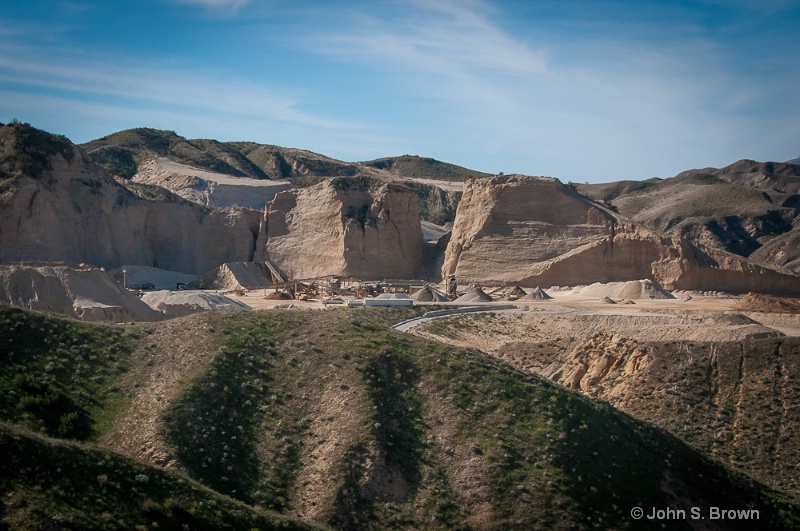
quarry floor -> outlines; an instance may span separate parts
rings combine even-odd
[[[466,344],[491,351],[506,343],[516,341],[545,341],[566,336],[583,337],[602,329],[641,340],[680,340],[717,341],[740,340],[779,332],[787,336],[800,336],[800,314],[782,314],[738,311],[734,309],[739,297],[693,295],[684,299],[637,300],[632,304],[608,304],[596,298],[583,297],[561,292],[551,292],[552,301],[508,301],[474,304],[492,312],[493,307],[515,305],[515,309],[502,309],[490,314],[481,312],[461,315],[457,319],[475,325],[474,335],[469,328],[461,329],[463,337],[459,338]],[[255,309],[338,310],[340,306],[325,306],[321,300],[304,301],[264,300],[265,291],[253,291],[244,296],[231,296]],[[494,324],[490,334],[486,328],[493,315],[504,318]],[[403,330],[425,335],[424,327],[411,326]],[[439,303],[438,307],[463,307],[465,304]]]

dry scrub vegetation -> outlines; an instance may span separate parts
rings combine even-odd
[[[660,310],[659,315],[594,315],[518,313],[458,316],[437,320],[418,327],[415,333],[456,344],[475,343],[499,358],[531,374],[538,374],[595,399],[601,400],[644,421],[660,427],[728,465],[794,497],[800,496],[800,447],[797,443],[800,427],[800,392],[796,381],[800,370],[800,338],[786,337],[752,319],[797,328],[800,318],[797,314],[750,314],[753,318],[738,313],[692,312],[670,314]],[[777,306],[774,297],[747,296],[735,308],[765,310],[767,302],[785,312],[790,301]]]
[[[0,481],[4,520],[22,529],[43,528],[57,520],[61,527],[161,527],[217,528],[221,526],[268,528],[317,526],[345,529],[547,529],[638,528],[629,515],[631,507],[735,506],[760,509],[760,523],[776,530],[800,526],[800,509],[778,493],[730,471],[665,432],[473,349],[456,348],[392,330],[388,325],[418,314],[415,308],[292,312],[209,313],[157,324],[90,326],[2,307],[0,344],[13,343],[24,326],[38,330],[41,341],[21,346],[3,360],[2,374],[14,381],[18,374],[31,373],[36,380],[50,374],[67,396],[92,396],[90,445],[79,445],[36,435],[16,425],[21,419],[8,412],[25,405],[9,400],[0,439],[5,457]],[[75,327],[85,349],[98,338],[117,337],[123,346],[114,358],[120,368],[94,387],[75,376],[75,366],[41,375],[38,368],[67,356],[43,341],[58,332],[60,342]],[[79,352],[81,372],[101,366],[88,350]],[[123,457],[122,453],[146,459],[149,464]],[[741,522],[730,522],[730,528],[750,529]]]

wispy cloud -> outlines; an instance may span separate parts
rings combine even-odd
[[[776,13],[794,7],[798,6],[797,0],[762,0],[755,2],[748,0],[700,0],[704,3],[734,9],[738,9],[750,12],[755,12]]]
[[[422,99],[436,99],[439,113],[461,126],[451,143],[472,146],[470,150],[512,155],[524,168],[539,168],[557,175],[582,167],[581,157],[611,169],[625,159],[641,161],[643,177],[649,177],[648,165],[680,171],[693,162],[725,157],[721,154],[742,141],[741,133],[748,125],[742,107],[752,105],[749,86],[726,71],[719,46],[688,25],[679,37],[663,30],[655,39],[648,32],[651,17],[645,17],[641,31],[613,24],[601,33],[547,35],[545,23],[532,19],[527,22],[528,32],[508,32],[510,13],[497,12],[495,5],[478,0],[408,0],[391,4],[403,7],[394,14],[359,15],[338,34],[327,34],[315,45],[319,53],[334,55],[341,62],[368,64]],[[770,3],[774,9],[788,2],[777,0]],[[684,25],[681,10],[674,19]],[[688,154],[675,161],[675,153]]]
[[[410,0],[405,2],[398,18],[390,21],[378,16],[354,15],[355,21],[346,32],[323,34],[320,39],[311,38],[325,53],[336,54],[346,58],[367,60],[399,67],[461,77],[477,70],[514,75],[541,73],[547,71],[547,62],[544,54],[533,50],[514,39],[491,22],[488,16],[490,9],[486,4],[472,0],[459,1],[445,0]]]
[[[208,8],[218,10],[225,10],[234,12],[253,1],[251,0],[176,0],[185,4],[197,5]]]
[[[626,167],[625,173],[606,178],[668,176],[693,165],[731,162],[737,150],[752,158],[760,158],[749,146],[797,143],[798,63],[792,23],[800,0],[764,0],[768,10],[751,11],[746,0],[702,0],[692,3],[590,1],[494,2],[490,0],[366,0],[300,3],[271,0],[161,0],[144,3],[139,19],[151,21],[153,39],[119,38],[88,23],[118,12],[93,8],[86,17],[29,17],[0,23],[0,109],[7,119],[37,114],[78,132],[99,123],[115,131],[131,123],[179,130],[184,136],[235,137],[306,148],[342,158],[361,159],[405,152],[426,155],[487,171],[518,171],[582,180],[582,171]],[[205,17],[226,19],[213,34]],[[85,0],[64,0],[63,7],[83,8]],[[183,9],[163,9],[167,3]]]
[[[246,80],[234,78],[225,72],[201,72],[185,70],[166,64],[161,68],[152,66],[118,66],[131,63],[133,59],[116,57],[89,59],[82,57],[73,57],[57,50],[28,49],[13,45],[0,45],[0,80],[6,82],[46,91],[66,91],[77,100],[101,97],[124,99],[142,106],[160,105],[187,111],[225,113],[231,116],[256,116],[266,122],[301,125],[314,128],[337,129],[352,127],[346,123],[307,114],[297,110],[297,100]]]

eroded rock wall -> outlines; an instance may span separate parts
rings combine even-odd
[[[463,281],[485,279],[511,279],[519,276],[520,271],[528,267],[554,259],[582,246],[601,241],[613,235],[619,222],[614,214],[596,205],[556,179],[549,178],[514,176],[497,176],[466,181],[443,266],[443,275],[454,274]]]
[[[722,252],[705,252],[681,237],[666,238],[635,225],[554,179],[511,176],[496,177],[467,181],[443,264],[443,276],[455,275],[459,282],[509,283],[514,282],[524,286],[563,286],[645,279],[652,279],[668,289],[800,294],[800,276],[754,264],[741,257]]]
[[[166,192],[155,201],[142,198],[114,181],[105,170],[90,162],[81,149],[74,148],[75,154],[69,161],[59,154],[51,157],[51,168],[39,176],[16,176],[0,199],[0,262],[50,262],[61,261],[84,262],[109,268],[127,264],[144,265],[199,275],[223,262],[252,260],[260,222],[260,213],[241,209],[211,209],[184,201]]]
[[[342,179],[326,181],[306,189],[282,192],[267,206],[266,221],[266,239],[263,249],[263,258],[297,279],[330,275],[351,276],[362,279],[411,278],[422,266],[424,245],[415,194],[405,187],[363,179]]]

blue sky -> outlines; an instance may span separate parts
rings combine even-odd
[[[703,1],[595,0],[345,0],[341,1],[239,0],[141,0],[134,2],[75,0],[0,0],[0,121],[22,120],[80,143],[131,127],[170,129],[185,137],[243,140],[307,149],[347,161],[408,154],[427,156],[482,171],[554,176],[564,180],[596,182],[670,176],[690,168],[723,166],[743,158],[780,161],[800,157],[800,0],[707,0]]]

